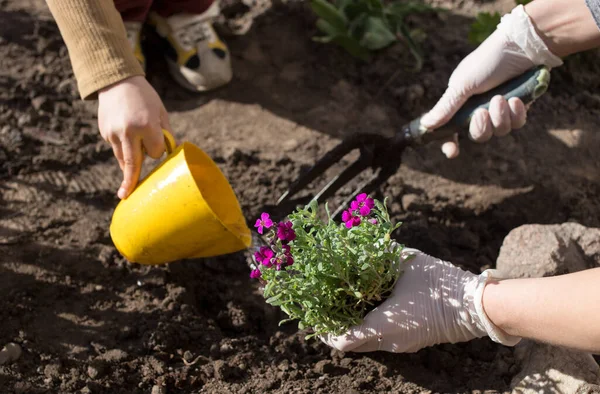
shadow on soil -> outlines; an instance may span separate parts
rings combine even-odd
[[[125,263],[112,248],[107,232],[91,245],[55,245],[39,239],[45,235],[37,228],[22,230],[2,226],[0,236],[0,286],[4,295],[0,301],[1,337],[14,338],[24,329],[37,353],[59,363],[63,374],[80,360],[90,360],[115,349],[125,352],[121,361],[131,363],[120,372],[105,379],[133,387],[145,377],[144,360],[151,354],[164,364],[184,368],[177,351],[186,350],[215,359],[237,357],[250,365],[248,373],[236,370],[231,380],[249,380],[261,363],[273,367],[285,359],[310,371],[315,363],[332,357],[329,348],[317,341],[306,342],[293,324],[277,327],[281,314],[266,304],[253,283],[249,281],[245,255],[240,253],[215,259],[178,262],[165,267],[142,267]],[[379,58],[373,67],[358,65],[341,52],[312,43],[313,19],[299,8],[291,12],[277,7],[247,35],[229,40],[237,73],[233,83],[218,92],[197,96],[175,87],[158,61],[150,76],[171,111],[186,111],[216,99],[259,105],[280,116],[338,139],[348,129],[362,129],[381,120],[362,113],[366,103],[375,105],[385,113],[383,124],[399,124],[426,110],[441,93],[452,68],[469,50],[465,43],[467,19],[450,14],[442,31],[433,32],[439,40],[424,43],[426,52],[434,54],[420,74],[404,74],[388,84],[400,64],[410,65],[410,56],[400,47],[391,50],[388,58]],[[397,236],[400,241],[475,272],[494,263],[504,236],[513,228],[526,223],[560,223],[575,216],[582,224],[597,225],[597,206],[581,211],[576,202],[598,195],[598,178],[590,178],[588,166],[600,144],[592,134],[590,112],[579,117],[567,109],[564,117],[555,115],[556,102],[537,105],[530,118],[539,134],[518,135],[508,144],[493,143],[484,147],[465,144],[462,158],[451,164],[433,157],[436,149],[407,153],[406,167],[467,184],[498,185],[507,188],[527,188],[481,210],[441,203],[429,197],[427,188],[403,182],[401,171],[383,189],[397,202],[407,193],[417,197],[411,204],[392,206],[392,215],[405,222]],[[347,354],[358,368],[368,364],[377,377],[374,383],[365,378],[363,389],[372,389],[379,379],[402,376],[394,382],[410,381],[434,391],[506,389],[516,370],[509,368],[503,373],[493,372],[505,365],[513,366],[511,352],[485,339],[462,344],[439,346],[408,355],[380,354],[359,355]],[[68,193],[50,182],[20,182],[50,193],[53,200],[71,199],[107,213],[115,198],[103,193],[86,196]],[[552,89],[552,100],[558,100],[565,90],[582,100],[595,100],[575,92],[564,75]],[[546,131],[555,128],[573,129],[575,124],[583,130],[572,145]],[[20,37],[12,24],[0,28],[3,38],[33,49],[31,42]],[[1,12],[0,17],[28,27],[28,14]],[[7,220],[28,213],[6,208],[0,193],[0,215]],[[26,345],[23,370],[34,374],[40,360],[29,358]],[[344,86],[352,100],[341,102],[333,86]],[[240,349],[238,356],[227,355],[224,344]],[[522,163],[502,159],[518,154],[522,156]],[[435,17],[422,23],[437,26],[440,22]],[[153,371],[148,381],[159,378],[161,371]],[[580,188],[565,197],[564,188]],[[66,223],[60,224],[65,232],[73,231]],[[55,28],[41,33],[57,35]],[[317,381],[318,375],[305,377]]]

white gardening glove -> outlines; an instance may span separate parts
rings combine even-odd
[[[538,65],[545,65],[550,68],[560,66],[563,61],[552,53],[537,33],[523,6],[519,5],[511,13],[504,16],[497,28],[479,47],[462,60],[449,79],[448,88],[432,110],[422,117],[421,124],[429,130],[437,128],[449,121],[452,117],[471,96],[488,91]],[[475,112],[470,123],[469,132],[472,139],[478,142],[484,142],[490,139],[493,135],[502,136],[525,125],[526,119],[526,109],[521,99],[513,98],[507,101],[501,96],[495,96],[490,103],[489,110],[480,109]],[[455,158],[459,152],[456,135],[454,139],[443,144],[442,151],[449,158]]]
[[[486,316],[482,304],[483,289],[489,278],[502,278],[496,270],[488,270],[479,275],[464,271],[452,264],[427,255],[415,249],[404,249],[401,253],[401,257],[405,262],[404,272],[396,284],[392,294],[384,303],[366,315],[363,323],[350,329],[347,333],[337,336],[326,335],[321,337],[322,341],[332,347],[342,351],[366,352],[379,350],[398,353],[407,352],[415,352],[425,347],[437,344],[463,342],[488,335],[494,341],[511,346],[519,342],[520,338],[509,336],[493,325]]]

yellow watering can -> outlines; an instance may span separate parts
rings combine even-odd
[[[111,237],[118,251],[130,261],[142,264],[160,264],[182,259],[208,257],[231,253],[250,247],[251,243],[251,233],[244,218],[238,201],[232,188],[218,167],[207,154],[193,144],[186,142],[177,147],[173,136],[163,129],[168,157],[144,179],[127,199],[121,200],[114,212],[110,228]]]

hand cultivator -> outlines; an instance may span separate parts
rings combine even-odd
[[[400,168],[403,150],[408,147],[423,145],[433,141],[442,141],[467,128],[475,110],[489,107],[490,101],[495,95],[501,95],[508,99],[518,96],[526,106],[534,101],[547,91],[550,80],[549,68],[539,66],[511,80],[488,92],[471,97],[447,124],[430,132],[420,124],[420,116],[404,126],[392,137],[385,137],[377,134],[365,133],[351,136],[327,153],[307,172],[299,177],[279,199],[277,205],[290,202],[290,198],[308,185],[353,150],[358,149],[360,153],[359,158],[343,171],[334,176],[312,199],[322,202],[335,194],[341,188],[370,166],[374,170],[372,175],[359,185],[347,199],[343,201],[333,215],[337,216],[346,205],[360,193],[372,193]]]

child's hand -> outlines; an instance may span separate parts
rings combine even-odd
[[[103,138],[111,144],[124,176],[123,181],[118,191],[119,198],[126,198],[133,190],[137,184],[140,175],[143,158],[142,146],[151,158],[159,158],[165,150],[162,128],[172,131],[168,121],[168,114],[158,95],[143,76],[134,76],[121,81],[104,89],[99,92],[99,100],[98,119],[100,132]]]

